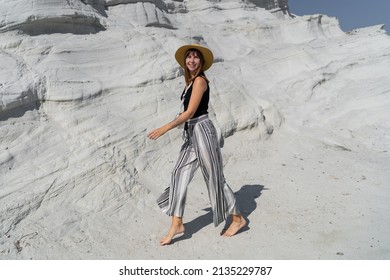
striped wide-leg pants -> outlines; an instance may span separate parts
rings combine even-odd
[[[186,132],[185,141],[181,148],[179,158],[172,173],[171,180],[171,184],[157,200],[157,202],[162,211],[170,216],[183,217],[187,192],[187,188],[194,175],[196,170],[200,167],[207,186],[208,192],[213,214],[213,220],[215,227],[222,222],[231,214],[240,214],[240,212],[233,192],[227,184],[224,177],[223,170],[223,163],[215,127],[206,114],[199,117],[188,120],[188,128]]]

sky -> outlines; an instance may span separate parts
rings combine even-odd
[[[297,15],[320,14],[324,14],[330,16],[337,17],[340,23],[341,29],[344,31],[349,31],[358,28],[366,27],[381,24],[385,24],[386,33],[390,35],[390,0],[290,0],[288,1],[290,12]]]

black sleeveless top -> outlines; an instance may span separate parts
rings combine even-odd
[[[209,86],[207,80],[207,88],[205,92],[204,92],[200,103],[194,115],[193,114],[193,118],[195,118],[208,113],[209,93]],[[184,111],[186,111],[188,107],[190,100],[193,86],[193,82],[188,89],[186,94],[184,90],[181,96],[181,101],[183,98],[184,95]],[[204,73],[202,73],[198,76],[202,77],[203,76],[202,74]]]

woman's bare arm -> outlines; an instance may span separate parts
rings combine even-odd
[[[176,118],[172,121],[159,128],[155,129],[148,134],[148,138],[155,140],[170,130],[186,122],[191,118],[192,118],[200,104],[203,95],[207,88],[207,83],[205,79],[198,76],[194,81],[192,92],[189,104],[187,110],[182,113]]]

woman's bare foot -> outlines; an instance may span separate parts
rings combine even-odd
[[[172,221],[172,223],[167,235],[163,237],[160,241],[160,245],[162,245],[162,246],[170,244],[174,236],[185,232],[184,231],[185,229],[181,218],[173,216]]]
[[[160,245],[162,245],[162,246],[170,244],[174,236],[175,236],[179,234],[184,233],[184,226],[182,225],[178,227],[172,225],[167,235],[163,237],[160,241]]]
[[[232,215],[232,221],[230,225],[227,230],[223,233],[223,236],[231,237],[241,230],[246,224],[246,222],[245,218],[241,215]]]

